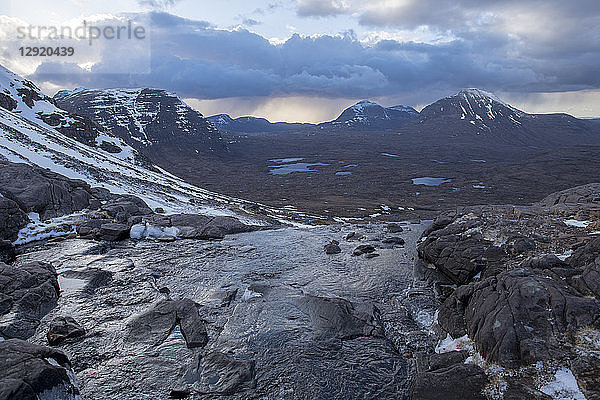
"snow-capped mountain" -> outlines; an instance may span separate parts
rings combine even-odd
[[[526,114],[504,102],[493,94],[479,89],[472,88],[463,90],[452,96],[447,97],[436,102],[426,107],[421,111],[419,120],[423,121],[429,118],[435,118],[440,116],[451,119],[457,119],[478,129],[485,130],[490,130],[497,126],[501,126],[505,124],[512,125],[523,125],[521,120]]]
[[[35,100],[26,109],[21,103],[29,102],[30,90],[36,95],[42,96],[33,83],[23,83],[24,87],[19,86],[17,82],[28,82],[24,80],[13,81],[16,76],[3,68],[3,86],[0,111],[0,159],[18,163],[24,163],[45,168],[69,178],[82,180],[94,187],[103,187],[116,194],[128,194],[140,197],[152,208],[161,208],[168,212],[177,212],[232,216],[251,224],[266,224],[268,220],[286,218],[306,220],[312,216],[274,209],[258,204],[215,193],[190,184],[148,161],[145,165],[134,162],[137,150],[125,145],[119,153],[112,154],[99,147],[88,145],[65,134],[46,123],[40,113],[43,107],[68,119],[72,115],[54,106],[51,99],[45,97]],[[21,95],[26,96],[26,100],[22,100]]]
[[[439,100],[424,108],[417,117],[401,130],[405,133],[417,134],[423,138],[431,136],[439,143],[445,137],[467,139],[477,137],[484,137],[489,141],[544,147],[560,145],[570,145],[577,143],[597,142],[600,137],[589,122],[581,120],[566,114],[528,114],[506,103],[493,94],[483,90],[471,88],[462,90],[451,96]]]
[[[367,100],[363,100],[344,110],[336,120],[318,125],[321,129],[332,128],[384,130],[395,129],[416,117],[419,113],[413,107],[400,105],[391,107],[384,107],[376,103]]]
[[[271,122],[266,119],[249,116],[239,117],[235,119],[226,114],[220,114],[212,116],[206,118],[222,132],[239,133],[267,133],[293,131],[314,127],[314,125],[309,123],[303,123]]]
[[[151,157],[165,150],[178,150],[199,153],[219,153],[227,150],[226,144],[217,128],[198,112],[187,105],[175,94],[164,90],[147,88],[129,89],[107,89],[101,90],[80,88],[72,91],[60,91],[53,97],[58,106],[75,114],[86,116],[123,139],[133,147]]]
[[[27,80],[0,66],[0,108],[10,111],[34,122],[45,128],[53,129],[69,137],[89,146],[97,148],[118,158],[137,162],[142,164],[147,163],[146,159],[140,155],[124,141],[116,137],[112,133],[85,116],[73,114],[58,107],[53,99],[44,94],[33,82]]]

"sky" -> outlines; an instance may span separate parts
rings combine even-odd
[[[0,45],[0,64],[33,80],[48,94],[81,86],[97,88],[118,87],[156,87],[175,92],[189,104],[204,114],[228,113],[233,116],[254,115],[277,121],[319,122],[333,119],[345,108],[365,98],[386,106],[405,104],[419,108],[467,87],[476,87],[493,92],[509,103],[528,112],[567,112],[579,117],[599,117],[600,111],[600,2],[596,0],[459,0],[451,1],[429,0],[224,0],[219,2],[199,0],[53,0],[3,0],[0,4]],[[144,29],[144,40],[96,40],[92,45],[77,39],[55,40],[42,34],[26,41],[16,37],[17,28],[28,26],[79,26],[84,20],[102,27],[124,26],[127,20]],[[24,57],[16,50],[21,46],[75,46],[75,57]]]

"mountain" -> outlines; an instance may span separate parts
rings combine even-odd
[[[209,154],[227,152],[227,147],[218,129],[199,113],[187,105],[175,94],[164,90],[147,88],[129,89],[106,89],[102,90],[79,88],[72,91],[60,91],[53,97],[58,106],[75,114],[86,116],[124,140],[133,147],[152,158],[160,155],[165,151],[186,152],[190,154]]]
[[[222,132],[239,133],[269,133],[304,130],[303,129],[312,127],[315,125],[308,123],[296,123],[278,122],[274,123],[267,120],[267,119],[248,116],[233,118],[226,114],[220,114],[212,116],[206,118]]]
[[[34,83],[15,74],[0,65],[0,108],[10,111],[46,128],[55,130],[66,136],[76,140],[79,142],[113,155],[121,159],[127,159],[143,164],[148,164],[148,160],[143,157],[123,140],[115,136],[108,130],[84,116],[71,113],[58,107],[53,99],[44,94]]]
[[[578,119],[567,114],[528,114],[504,102],[493,94],[479,89],[472,88],[463,90],[451,96],[441,99],[426,107],[420,112],[419,116],[404,127],[402,133],[418,134],[423,139],[430,137],[439,142],[446,138],[470,140],[478,136],[480,142],[487,141],[498,143],[527,145],[543,147],[581,144],[590,142],[598,143],[600,137],[590,122]]]
[[[419,113],[413,107],[400,105],[386,108],[376,103],[367,100],[363,100],[344,110],[336,120],[320,124],[319,129],[339,129],[384,130],[396,129],[416,117]]]
[[[33,84],[2,68],[0,76],[1,89],[0,126],[0,159],[14,163],[23,163],[44,168],[68,178],[83,181],[94,187],[104,188],[116,194],[134,195],[142,199],[152,208],[161,208],[168,212],[178,212],[195,213],[216,216],[234,216],[243,221],[264,222],[265,216],[280,219],[295,213],[273,209],[261,205],[212,192],[190,184],[146,160],[144,164],[137,162],[137,151],[95,124],[98,141],[110,140],[123,145],[121,151],[114,154],[105,150],[94,141],[89,145],[80,137],[72,138],[59,129],[66,126],[77,126],[72,122],[77,116],[59,108]],[[62,122],[55,127],[44,121],[51,116]]]

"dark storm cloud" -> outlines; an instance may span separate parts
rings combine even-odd
[[[489,90],[524,92],[571,90],[600,87],[600,59],[597,55],[598,39],[591,43],[579,43],[572,40],[593,41],[599,28],[557,41],[555,45],[524,41],[517,35],[500,30],[464,30],[455,35],[455,40],[433,44],[384,40],[368,45],[359,42],[351,31],[344,35],[307,37],[294,35],[282,44],[276,45],[259,35],[243,29],[231,30],[216,29],[206,22],[189,20],[164,13],[152,13],[152,28],[151,74],[126,76],[104,73],[109,65],[120,62],[114,54],[104,54],[103,60],[87,72],[74,65],[60,67],[73,69],[67,74],[57,74],[57,64],[42,64],[33,78],[67,86],[113,87],[118,86],[147,86],[163,88],[177,92],[180,96],[207,99],[238,97],[299,95],[306,96],[357,98],[404,95],[430,100],[430,93],[448,93],[466,87],[479,87]],[[563,51],[556,50],[563,47],[569,48]]]

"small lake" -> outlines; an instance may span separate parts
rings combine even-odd
[[[268,161],[281,164],[297,162],[304,160],[304,158],[280,158],[276,159],[272,159],[268,160]]]
[[[314,163],[296,162],[298,163],[293,163],[277,165],[270,165],[269,168],[271,168],[269,172],[274,175],[285,175],[290,174],[296,172],[301,172],[305,173],[310,172],[318,172],[317,170],[311,169],[311,167],[320,166],[326,166],[330,164],[322,163]]]
[[[413,178],[412,181],[414,185],[436,186],[438,186],[442,184],[451,182],[451,179],[444,178],[428,177],[421,177],[419,178]]]

